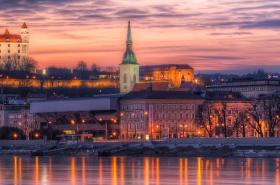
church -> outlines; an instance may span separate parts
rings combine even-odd
[[[21,59],[24,57],[28,57],[29,49],[29,32],[26,23],[22,23],[24,24],[21,27],[20,34],[12,34],[7,28],[4,33],[5,34],[1,34],[0,37],[0,62],[7,59],[11,59],[12,57],[16,57],[17,59]]]
[[[133,50],[133,41],[132,39],[131,24],[129,20],[128,25],[126,45],[126,50],[123,57],[122,61],[119,67],[120,71],[119,77],[120,89],[120,93],[125,94],[134,91],[144,90],[151,86],[155,90],[190,90],[192,85],[195,81],[194,73],[194,69],[190,66],[186,64],[166,64],[156,65],[140,66],[137,60],[136,55]]]

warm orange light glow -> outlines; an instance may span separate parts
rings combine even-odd
[[[39,158],[37,155],[35,158],[35,185],[39,185]]]
[[[117,157],[113,157],[112,159],[112,163],[111,166],[112,166],[111,171],[112,183],[110,184],[114,185],[117,185],[118,183],[118,176],[117,161]]]
[[[82,157],[82,185],[86,185],[86,161],[85,157]]]
[[[14,165],[14,184],[17,185],[18,183],[18,163],[17,156],[15,156],[13,157]]]
[[[13,134],[13,139],[16,139],[14,140],[18,139],[18,134],[16,133]]]
[[[76,185],[76,162],[75,157],[71,157],[71,184]]]
[[[75,124],[75,120],[70,120],[70,122],[73,126]]]
[[[144,185],[149,185],[150,176],[149,175],[150,171],[149,173],[149,166],[150,168],[149,163],[149,158],[145,157],[144,160]]]
[[[35,133],[35,137],[37,140],[40,136],[39,133]]]
[[[201,158],[197,158],[197,185],[202,185],[202,164],[203,166],[202,162],[203,162]]]

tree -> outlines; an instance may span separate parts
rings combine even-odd
[[[254,102],[254,103],[250,109],[249,108],[248,114],[248,118],[250,126],[257,132],[260,137],[264,137],[263,129],[262,124],[263,111],[260,106],[259,103],[260,102]]]
[[[219,107],[219,105],[218,104],[215,108],[215,110],[214,110],[216,115],[218,119],[217,119],[219,127],[222,129],[222,133],[223,133],[225,138],[228,137],[227,119],[227,103],[225,102],[221,102]]]
[[[198,114],[198,122],[205,130],[210,138],[213,137],[215,128],[214,119],[215,114],[213,106],[211,102],[205,102],[204,104],[199,107]]]
[[[70,69],[65,68],[61,68],[52,66],[47,68],[47,73],[48,77],[50,77],[52,79],[70,79],[72,78],[72,74]]]
[[[15,55],[4,57],[0,65],[0,70],[4,71],[5,72],[10,73],[13,75],[14,75],[13,71],[22,72],[25,74],[34,73],[36,69],[37,63],[35,60],[29,57],[20,57],[19,55],[15,54]]]
[[[74,70],[74,75],[78,77],[80,79],[88,79],[89,77],[89,70],[88,70],[86,62],[82,61],[79,61],[75,69]]]
[[[269,137],[275,137],[275,128],[278,127],[279,127],[280,121],[280,96],[274,95],[270,95],[272,96],[261,97],[258,101],[258,105],[259,103],[262,110],[263,110],[264,120],[267,124],[268,132]]]
[[[240,137],[239,136],[240,131],[242,133],[242,137],[246,137],[246,128],[248,125],[249,120],[248,119],[247,113],[242,111],[243,112],[239,112],[237,113],[239,114],[235,115],[235,119],[233,127],[234,132],[235,130],[236,137]]]

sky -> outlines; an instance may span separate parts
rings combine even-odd
[[[89,66],[95,63],[101,66],[116,66],[120,64],[125,47],[127,21],[131,20],[134,45],[134,50],[141,65],[158,64],[190,64],[197,72],[226,72],[241,73],[262,68],[268,71],[275,72],[280,72],[280,0],[0,0],[0,31],[9,28],[10,32],[18,33],[22,23],[26,22],[29,27],[30,35],[30,56],[36,60],[40,68],[44,68],[48,66],[73,67],[81,60],[86,61]]]

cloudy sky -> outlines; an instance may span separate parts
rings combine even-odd
[[[0,0],[0,27],[3,32],[7,27],[13,32],[19,32],[19,27],[25,21],[30,28],[31,38],[30,56],[38,61],[41,68],[51,65],[73,67],[80,60],[86,61],[89,65],[93,63],[103,66],[116,66],[120,63],[125,46],[125,41],[127,21],[131,19],[133,28],[134,49],[137,55],[140,64],[187,63],[194,67],[198,71],[242,71],[264,68],[270,71],[280,71],[280,0],[136,0],[32,0]]]

